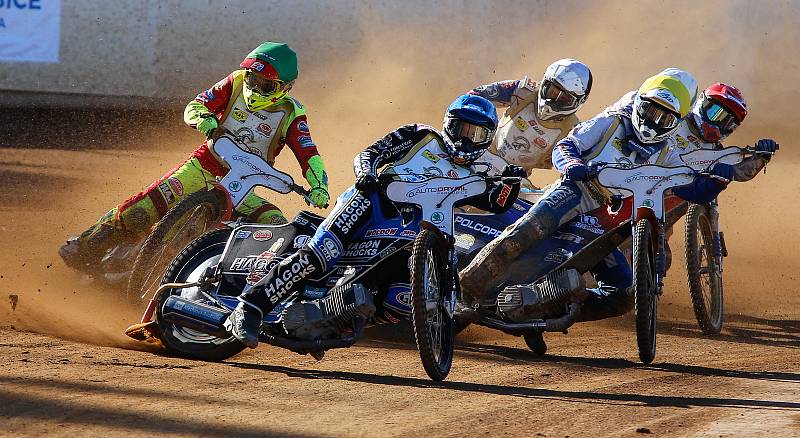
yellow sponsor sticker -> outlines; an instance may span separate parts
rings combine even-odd
[[[431,161],[435,163],[439,161],[440,158],[428,150],[424,150],[426,151],[423,151],[422,156]]]
[[[623,147],[623,145],[621,139],[617,138],[614,138],[612,142],[612,143],[617,150],[622,151]]]
[[[687,140],[681,136],[677,136],[675,137],[678,147],[682,149],[685,149],[688,145],[689,144]]]
[[[236,120],[240,122],[244,122],[248,117],[248,114],[244,111],[240,109],[237,108],[232,111],[232,117]]]
[[[515,125],[517,126],[519,130],[524,132],[524,131],[528,129],[529,125],[528,122],[527,122],[520,117],[517,117],[515,121]]]

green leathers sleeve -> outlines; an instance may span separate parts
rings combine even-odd
[[[321,156],[315,155],[308,160],[308,168],[305,174],[305,177],[311,186],[310,197],[313,204],[321,208],[326,207],[329,201],[328,179],[323,160]]]
[[[186,124],[192,127],[196,127],[203,119],[213,116],[213,113],[205,106],[201,103],[193,100],[186,107],[184,113],[184,120]]]

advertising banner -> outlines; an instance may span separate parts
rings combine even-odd
[[[59,63],[60,34],[61,0],[0,0],[0,61],[23,62],[36,62]]]

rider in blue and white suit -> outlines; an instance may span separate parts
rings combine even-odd
[[[482,155],[491,143],[498,124],[495,106],[480,96],[462,95],[451,104],[445,116],[443,134],[429,126],[418,124],[405,125],[390,133],[367,148],[355,157],[354,164],[356,182],[339,197],[333,210],[306,245],[274,267],[258,282],[239,296],[240,303],[225,322],[225,327],[233,336],[252,349],[256,346],[263,315],[285,298],[301,290],[305,279],[315,272],[324,272],[335,264],[351,241],[363,236],[372,218],[372,210],[383,206],[374,204],[374,199],[385,200],[383,193],[377,197],[369,195],[379,190],[377,173],[380,166],[386,166],[381,174],[389,172],[397,174],[396,178],[403,179],[402,174],[414,176],[433,176],[448,175],[461,178],[475,174],[469,165]],[[519,183],[494,185],[481,197],[470,199],[469,204],[485,210],[500,213],[506,211],[513,203],[519,191]],[[502,176],[525,177],[526,173],[521,167],[508,165]]]

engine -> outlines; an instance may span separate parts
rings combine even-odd
[[[583,277],[574,269],[551,272],[543,279],[535,283],[511,286],[507,287],[497,295],[497,304],[499,313],[514,322],[521,322],[533,319],[543,319],[561,316],[565,310],[565,306],[573,297],[582,300],[586,293]]]
[[[358,316],[367,319],[372,317],[376,310],[372,293],[362,285],[350,283],[333,288],[326,297],[317,300],[297,302],[287,307],[284,311],[282,317],[283,326],[287,333],[299,339],[323,339],[339,333],[344,328],[351,327],[353,319]]]

